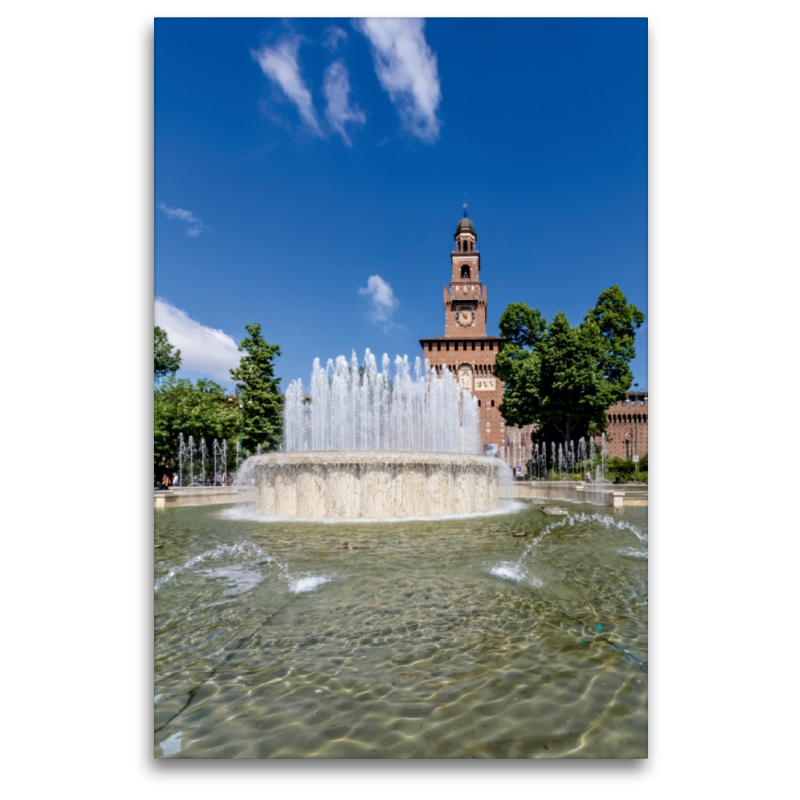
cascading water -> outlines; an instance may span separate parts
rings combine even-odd
[[[178,473],[179,477],[179,486],[185,486],[184,464],[184,460],[186,456],[186,445],[184,441],[183,433],[179,433],[179,469]]]
[[[304,397],[302,380],[295,380],[287,387],[284,410],[284,442],[281,450],[288,452],[346,450],[480,453],[479,416],[477,400],[460,388],[453,373],[446,369],[438,372],[416,358],[413,378],[407,355],[395,358],[395,377],[389,377],[389,357],[384,354],[379,372],[375,356],[367,349],[364,364],[360,366],[354,352],[349,362],[342,356],[328,362],[324,369],[315,358],[311,379],[311,398]]]
[[[640,542],[647,545],[648,541],[647,535],[631,524],[606,515],[598,514],[587,514],[582,512],[577,514],[568,514],[564,519],[549,524],[536,536],[528,543],[516,562],[502,562],[489,569],[491,573],[500,577],[520,580],[523,576],[523,563],[545,536],[554,530],[568,526],[572,527],[581,523],[597,523],[608,529],[612,528],[633,533]],[[647,557],[647,550],[627,548],[621,552],[636,557]]]
[[[350,361],[343,356],[328,361],[324,369],[316,358],[311,372],[310,397],[304,394],[302,381],[294,380],[287,389],[284,406],[284,439],[281,452],[256,455],[245,462],[240,471],[240,484],[254,485],[256,512],[271,518],[343,520],[427,518],[493,512],[502,504],[503,484],[511,482],[511,469],[500,459],[478,455],[481,443],[477,400],[459,385],[454,374],[446,368],[439,371],[417,358],[412,369],[407,356],[396,357],[392,376],[389,358],[384,354],[380,370],[375,357],[368,349],[362,366],[353,352]]]
[[[201,485],[205,485],[208,475],[207,471],[208,449],[205,440],[201,438],[200,450],[201,462],[201,466],[200,481]]]
[[[214,473],[215,477],[220,474],[224,475],[227,474],[227,443],[224,439],[221,444],[216,438],[213,442],[214,466]]]
[[[193,436],[189,436],[188,443],[189,471],[189,485],[194,485],[194,468],[193,464],[195,451],[195,444]]]

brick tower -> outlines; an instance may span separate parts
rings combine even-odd
[[[444,336],[419,340],[425,357],[437,370],[446,366],[457,375],[461,386],[467,389],[479,400],[481,434],[485,455],[498,455],[500,449],[506,442],[505,425],[499,410],[503,394],[502,382],[494,376],[495,359],[503,338],[487,335],[487,289],[480,281],[480,252],[476,249],[477,235],[472,221],[468,219],[465,204],[464,217],[458,222],[454,236],[454,249],[451,253],[451,280],[443,295],[445,318]]]

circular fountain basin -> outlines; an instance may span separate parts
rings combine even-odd
[[[485,513],[501,507],[502,484],[512,479],[509,467],[499,459],[471,454],[391,451],[306,451],[264,454],[252,457],[243,465],[243,482],[253,481],[256,512],[262,515],[282,519],[313,520],[380,520],[428,518]]]

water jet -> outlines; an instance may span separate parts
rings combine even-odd
[[[240,485],[253,486],[256,513],[267,518],[303,520],[391,520],[433,518],[486,513],[500,508],[504,484],[512,481],[511,469],[500,459],[478,455],[480,443],[477,400],[459,386],[455,375],[446,368],[437,370],[417,358],[412,372],[407,356],[395,358],[395,376],[389,376],[389,357],[384,354],[379,371],[375,356],[368,349],[362,366],[353,352],[350,361],[341,355],[323,368],[317,358],[312,369],[310,396],[304,394],[301,380],[291,382],[285,396],[283,452],[253,456],[243,464],[239,477]]]

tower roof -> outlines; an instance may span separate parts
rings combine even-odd
[[[457,233],[463,230],[471,230],[474,234],[475,230],[474,225],[472,221],[465,216],[465,217],[460,220],[457,225],[456,232]]]
[[[474,226],[471,220],[467,216],[467,206],[466,202],[463,206],[464,209],[463,214],[463,218],[458,222],[456,230],[456,235],[463,230],[468,230],[476,234]]]

